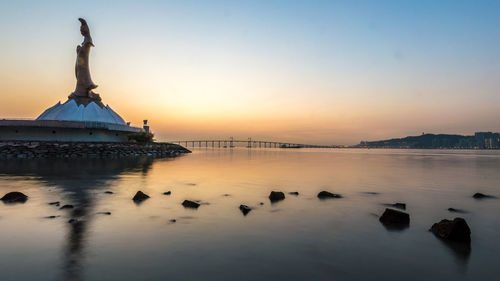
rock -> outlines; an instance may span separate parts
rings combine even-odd
[[[66,204],[68,205],[63,205],[63,206],[59,208],[61,209],[71,209],[75,207],[72,205]]]
[[[47,216],[43,218],[52,219],[59,217],[60,216],[51,215],[53,216]]]
[[[195,209],[199,207],[200,205],[199,203],[192,201],[188,200],[184,200],[182,204],[185,208],[195,208]]]
[[[293,195],[298,196],[299,194],[299,192],[289,192],[290,195]]]
[[[317,197],[321,199],[338,198],[342,198],[342,196],[338,194],[334,194],[327,191],[322,191],[318,193]]]
[[[271,191],[269,198],[271,202],[275,202],[286,199],[285,198],[285,196],[283,192],[279,191]]]
[[[401,203],[397,202],[399,203],[387,203],[381,204],[388,207],[390,207],[397,208],[402,210],[406,210],[406,205],[405,203]]]
[[[466,222],[463,218],[455,218],[453,221],[444,219],[437,223],[433,224],[430,230],[433,233],[438,237],[442,239],[466,243],[470,243],[470,234],[471,232],[469,227]]]
[[[171,223],[175,223],[176,221],[176,219],[172,219],[168,221]]]
[[[251,208],[245,205],[240,205],[239,208],[245,217],[252,209]]]
[[[264,205],[264,202],[260,202],[259,205],[262,205],[260,206]]]
[[[52,205],[59,206],[60,204],[60,202],[58,201],[54,201],[56,202],[51,202],[47,204]]]
[[[72,218],[73,219],[71,219],[67,222],[71,224],[78,222],[77,220]]]
[[[467,211],[460,209],[450,208],[446,209],[450,212],[459,213],[467,213]]]
[[[478,199],[495,198],[497,197],[494,196],[481,193],[476,193],[473,196],[473,198]]]
[[[228,194],[223,194],[224,197],[230,197],[232,195]]]
[[[20,192],[10,192],[6,194],[1,198],[0,199],[1,200],[5,203],[23,203],[27,201],[28,198],[29,197],[24,194]]]
[[[392,209],[386,208],[379,220],[381,222],[385,225],[404,226],[409,225],[410,221],[410,217],[409,214],[404,212]]]
[[[141,202],[151,197],[147,195],[141,191],[138,191],[132,199],[133,201],[137,202]]]
[[[111,215],[111,212],[98,212],[95,214],[109,215]]]
[[[171,195],[171,191],[166,191],[168,192],[164,192],[163,195]]]
[[[103,193],[108,194],[114,194],[114,192],[110,191],[106,191]]]

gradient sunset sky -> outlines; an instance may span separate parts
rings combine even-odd
[[[99,86],[95,91],[115,110],[134,125],[140,126],[143,119],[149,119],[158,140],[235,137],[321,144],[355,144],[362,140],[373,140],[425,133],[454,133],[471,134],[477,131],[500,131],[500,1],[172,1],[86,1],[0,1],[0,118],[34,118],[59,101],[64,102],[75,86],[74,68],[76,45],[82,42],[77,17],[84,17],[89,24],[94,43],[90,59],[92,78]]]

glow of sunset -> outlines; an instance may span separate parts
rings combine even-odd
[[[199,138],[248,138],[318,144],[354,144],[362,140],[373,140],[427,133],[454,133],[471,134],[477,131],[500,131],[500,54],[499,3],[483,1],[118,1],[1,1],[0,6],[1,51],[0,56],[0,118],[36,118],[42,111],[60,101],[64,102],[75,86],[74,67],[76,45],[82,42],[77,17],[83,17],[88,21],[95,44],[90,59],[92,77],[103,100],[133,125],[140,126],[143,119],[148,119],[159,141]]]

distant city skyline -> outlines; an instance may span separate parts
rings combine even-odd
[[[356,144],[363,140],[378,140],[427,133],[472,134],[479,131],[500,131],[500,59],[499,2],[489,1],[185,1],[124,1],[116,2],[84,1],[5,1],[0,4],[0,31],[2,38],[0,57],[0,118],[36,118],[45,108],[65,99],[74,89],[76,81],[73,72],[76,46],[82,42],[77,17],[84,17],[90,26],[95,47],[91,53],[90,65],[94,82],[100,86],[95,91],[127,120],[138,126],[147,118],[158,140],[235,137],[317,144]]]

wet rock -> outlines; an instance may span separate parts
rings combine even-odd
[[[399,203],[390,203],[382,204],[385,206],[397,208],[402,210],[406,210],[406,205],[405,203],[401,203],[397,202]]]
[[[450,212],[459,213],[467,213],[467,211],[461,209],[451,208],[446,209]]]
[[[60,204],[60,202],[58,201],[53,202],[47,203],[50,205],[59,206]]]
[[[175,223],[176,221],[176,219],[172,219],[168,221],[171,223]]]
[[[386,208],[379,220],[381,222],[385,225],[401,226],[405,226],[410,224],[410,218],[409,214],[404,212],[392,209]]]
[[[6,194],[0,199],[0,200],[4,202],[5,203],[23,203],[27,201],[28,198],[29,197],[24,194],[20,192],[10,192]]]
[[[342,196],[338,194],[334,194],[327,191],[322,191],[318,193],[317,197],[320,199],[339,198],[342,198]]]
[[[141,202],[151,197],[147,195],[141,191],[138,191],[132,199],[133,201],[137,202]]]
[[[56,215],[58,216],[53,215],[51,216],[47,216],[43,218],[49,219],[53,219],[61,216]]]
[[[166,191],[168,192],[164,192],[163,195],[171,195],[171,191]]]
[[[381,193],[377,192],[361,192],[362,194],[371,195],[378,195]]]
[[[299,192],[289,192],[290,195],[293,195],[298,196],[299,194]]]
[[[271,191],[269,198],[271,202],[275,202],[286,199],[285,198],[285,196],[283,192],[279,191]]]
[[[433,233],[438,237],[442,239],[453,241],[457,242],[470,243],[470,234],[471,232],[469,227],[466,222],[463,218],[455,218],[453,221],[444,219],[437,223],[433,224],[430,230]]]
[[[114,192],[110,191],[106,191],[103,193],[108,194],[114,194]]]
[[[252,209],[246,205],[240,205],[239,208],[240,210],[243,214],[244,215],[246,216]]]
[[[197,209],[200,205],[199,203],[192,201],[188,200],[184,200],[182,204],[185,208],[193,208]]]
[[[72,218],[73,219],[68,220],[68,223],[72,224],[78,222],[76,219]]]
[[[496,198],[495,196],[491,195],[489,195],[481,193],[475,193],[473,196],[473,198],[478,199]]]
[[[111,215],[111,212],[98,212],[95,214],[109,215]]]
[[[72,209],[75,207],[72,205],[68,204],[67,205],[63,205],[63,206],[59,208],[61,209]]]

